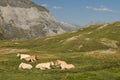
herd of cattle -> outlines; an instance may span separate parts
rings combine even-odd
[[[35,68],[43,70],[48,69],[52,69],[54,67],[58,67],[62,70],[67,69],[71,69],[76,67],[72,64],[68,64],[67,62],[60,60],[55,60],[57,61],[53,61],[44,63],[40,63],[35,66]],[[17,54],[17,58],[18,57],[22,60],[33,62],[38,60],[39,58],[39,56],[35,55],[31,55],[33,56],[26,54]],[[31,69],[34,67],[30,64],[29,64],[21,62],[22,63],[20,63],[18,68],[21,69]]]

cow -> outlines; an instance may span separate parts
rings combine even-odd
[[[39,58],[39,56],[35,55],[30,56],[23,59],[26,61],[28,61],[33,62],[38,60]]]
[[[33,67],[31,64],[23,63],[24,62],[20,63],[19,67],[17,68],[22,69],[32,69]]]
[[[42,63],[40,63],[35,66],[35,68],[43,70],[47,69],[51,69],[52,66],[54,66],[54,62],[50,61],[52,62]]]
[[[60,60],[57,60],[54,62],[55,66],[59,67],[61,64],[68,64],[64,61]]]
[[[72,69],[76,67],[72,64],[61,64],[59,65],[61,69],[61,70],[68,69]]]
[[[26,54],[22,54],[18,53],[17,56],[18,57],[22,60],[23,59],[27,57],[30,57],[30,55]]]

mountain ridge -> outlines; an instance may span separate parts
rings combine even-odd
[[[14,7],[27,8],[36,7],[40,10],[42,11],[46,11],[49,12],[45,7],[38,5],[37,5],[30,0],[0,0],[0,6],[7,7],[5,6],[11,5],[9,6]]]

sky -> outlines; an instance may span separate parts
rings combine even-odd
[[[63,21],[66,22],[76,24],[83,26],[96,23],[104,23],[109,22],[120,21],[120,0],[31,0],[34,2],[47,8],[56,19],[61,22]]]

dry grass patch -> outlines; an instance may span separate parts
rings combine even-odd
[[[41,54],[39,55],[40,59],[43,58],[41,59],[45,59],[48,58],[46,59],[51,58],[59,58],[57,56],[50,54]]]
[[[92,55],[97,54],[114,54],[118,52],[117,50],[109,49],[107,50],[99,50],[87,52],[84,53],[87,55],[89,55],[94,54]]]
[[[29,52],[29,50],[27,49],[15,49],[7,48],[3,48],[1,49],[0,50],[0,54],[9,54],[14,53],[25,52]]]
[[[95,53],[97,54],[85,55],[91,57],[92,57],[103,60],[107,60],[108,62],[111,61],[116,61],[120,60],[119,56],[120,58],[120,54],[105,54]]]
[[[107,59],[109,61],[110,60],[117,61],[115,60],[120,60],[119,56],[120,57],[119,51],[110,49],[108,50],[103,50],[95,51],[87,52],[86,51],[85,56],[94,57],[98,59]]]
[[[65,42],[70,42],[76,40],[77,40],[77,36],[73,36],[75,37],[68,38]]]
[[[74,36],[69,38],[64,41],[64,43],[66,43],[74,41],[78,39],[80,39],[78,38],[82,35],[77,35],[79,36]]]
[[[105,25],[100,26],[97,30],[103,29],[104,28],[108,26],[108,24],[103,24]]]
[[[45,41],[50,40],[55,38],[53,37],[49,37],[44,40]]]
[[[112,40],[106,38],[102,38],[101,40],[100,38],[101,43],[109,47],[115,48],[119,48],[118,47],[117,45],[118,41]]]

